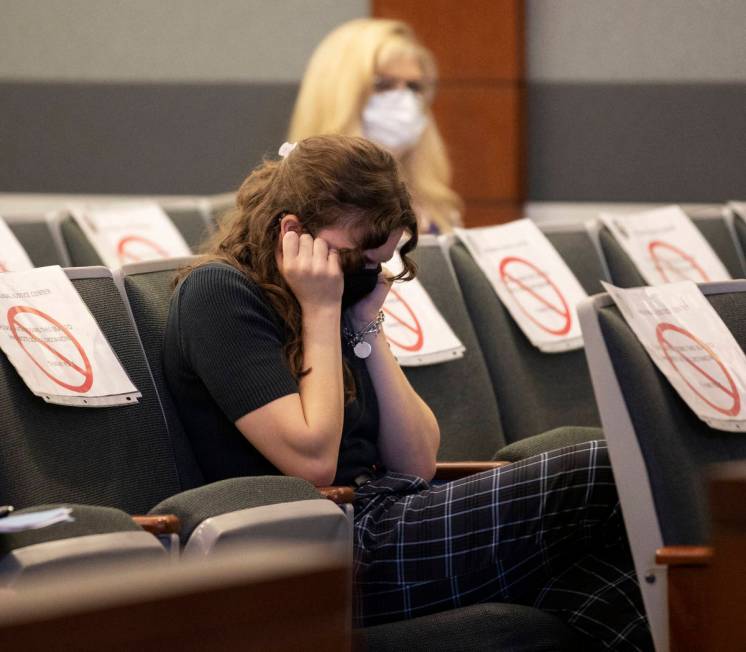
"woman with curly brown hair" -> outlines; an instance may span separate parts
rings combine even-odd
[[[164,343],[164,367],[169,384],[207,480],[271,473],[299,476],[316,485],[339,484],[355,485],[354,547],[357,624],[377,624],[485,601],[516,602],[555,612],[580,633],[616,649],[645,650],[651,645],[604,443],[596,442],[565,448],[450,483],[431,486],[440,434],[434,415],[409,384],[386,343],[380,309],[392,282],[382,267],[402,240],[403,279],[412,278],[415,268],[407,256],[417,243],[417,223],[392,154],[359,137],[326,136],[309,138],[283,150],[283,160],[266,162],[249,175],[239,191],[236,210],[212,241],[204,259],[183,273],[173,296]]]

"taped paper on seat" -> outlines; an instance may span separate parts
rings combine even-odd
[[[746,356],[725,324],[694,282],[683,281],[662,286],[623,289],[604,283],[605,288],[615,302],[628,324],[660,371],[664,374],[679,395],[700,419],[715,429],[729,431],[746,431],[746,410],[743,403],[746,389]]]
[[[430,297],[417,278],[410,281],[394,283],[387,296],[382,308],[386,318],[384,329],[385,335],[393,353],[402,366],[419,366],[439,363],[462,357],[465,348],[433,303]],[[385,266],[394,276],[404,269],[398,251]]]
[[[164,210],[155,202],[128,202],[101,206],[86,205],[70,206],[70,212],[85,234],[106,266],[112,268],[117,268],[130,263],[192,255],[191,250]]]
[[[23,272],[8,272],[0,275],[0,346],[25,383],[33,393],[50,403],[83,407],[101,407],[136,403],[141,395],[130,380],[92,315],[70,281],[60,267],[54,265]]]
[[[520,328],[532,344],[543,352],[552,353],[582,348],[583,342],[575,306],[588,296],[567,265],[537,226],[528,218],[502,225],[470,229],[456,229],[456,234],[463,242],[494,288],[498,296]]]
[[[708,242],[680,207],[670,206],[633,214],[600,213],[600,218],[633,262],[647,284],[655,285],[688,280],[696,283],[726,280],[732,278]]]
[[[24,249],[4,220],[0,217],[0,273],[11,271],[20,271],[33,269],[34,266]]]
[[[63,507],[29,513],[15,514],[0,519],[0,534],[8,533],[12,533],[39,529],[63,522],[72,522],[75,520],[71,515],[73,509],[69,507]]]

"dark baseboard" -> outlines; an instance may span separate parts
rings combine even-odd
[[[250,169],[268,153],[275,153],[284,140],[297,89],[297,84],[173,84],[18,83],[0,82],[0,192],[209,194],[235,189]]]
[[[743,196],[746,188],[746,84],[535,84],[528,84],[528,196],[533,201],[717,202]]]

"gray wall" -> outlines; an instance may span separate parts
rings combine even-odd
[[[310,53],[325,34],[340,23],[370,13],[365,0],[35,0],[0,0],[0,191],[45,192],[201,194],[233,190],[265,153],[275,153],[284,138],[297,87]]]
[[[530,200],[642,201],[721,201],[746,194],[746,37],[746,2],[739,0],[564,0],[527,0],[528,183]]]
[[[366,0],[0,0],[0,191],[49,192],[202,194],[232,190],[265,153],[274,153],[283,139],[304,64],[318,41],[337,24],[370,13]],[[603,201],[718,201],[746,195],[746,37],[746,2],[736,0],[527,0],[528,196],[530,200]]]
[[[368,0],[0,0],[0,80],[33,80],[113,82],[297,82],[302,76],[308,55],[324,35],[341,22],[368,14]]]

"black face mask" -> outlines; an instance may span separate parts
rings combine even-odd
[[[377,284],[379,275],[382,269],[380,264],[376,268],[368,269],[364,268],[357,271],[344,274],[344,288],[342,298],[342,311],[355,304],[374,290]]]

